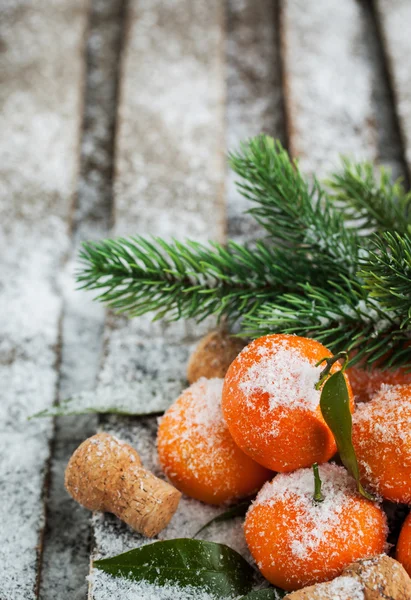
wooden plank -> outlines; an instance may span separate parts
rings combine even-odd
[[[58,276],[68,247],[70,215],[76,188],[79,134],[81,123],[83,67],[83,42],[87,16],[86,0],[43,0],[39,2],[18,0],[2,4],[0,23],[2,53],[0,95],[1,110],[0,125],[2,136],[0,168],[1,278],[0,311],[0,388],[2,392],[0,413],[0,597],[12,600],[35,598],[44,518],[43,486],[53,428],[50,420],[27,422],[27,416],[53,404],[56,395],[60,315],[62,303],[58,287]]]
[[[331,167],[338,164],[338,155],[343,154],[360,159],[375,159],[377,155],[377,141],[374,123],[373,94],[373,67],[366,38],[366,18],[363,6],[355,0],[319,0],[308,5],[304,0],[289,0],[282,3],[281,30],[284,65],[284,81],[289,143],[292,154],[299,157],[301,166],[305,170],[322,175]]]
[[[279,6],[277,1],[267,0],[247,0],[240,2],[236,0],[229,0],[227,4],[226,26],[227,32],[226,38],[227,122],[227,144],[229,152],[238,149],[240,142],[263,132],[270,134],[285,144],[285,129],[281,80],[281,64],[278,21]],[[260,233],[260,228],[253,218],[245,213],[249,207],[249,202],[236,189],[234,173],[228,170],[227,177],[227,237],[239,241],[249,241],[255,239]]]
[[[80,159],[81,165],[73,231],[73,241],[69,259],[62,278],[62,289],[64,305],[62,324],[61,360],[58,396],[60,402],[76,393],[95,389],[97,375],[101,364],[102,342],[105,314],[103,306],[95,303],[87,292],[78,290],[75,281],[80,243],[85,240],[107,237],[111,221],[111,208],[114,134],[116,113],[118,69],[123,31],[124,3],[118,0],[93,0],[89,20],[86,55],[87,65],[84,115]],[[57,418],[50,469],[51,474],[47,506],[47,527],[45,532],[40,596],[41,600],[75,600],[85,599],[87,595],[86,577],[89,571],[91,525],[89,513],[81,508],[67,493],[64,486],[64,472],[71,454],[82,441],[93,434],[97,425],[97,415]]]
[[[161,235],[166,238],[224,239],[223,183],[224,179],[224,138],[222,44],[222,3],[218,0],[207,2],[178,0],[170,4],[167,0],[134,0],[129,4],[128,29],[123,61],[116,155],[115,205],[114,210],[114,235],[149,234]],[[192,345],[203,332],[193,324],[179,323],[168,325],[161,323],[152,324],[149,318],[130,320],[110,317],[106,329],[106,356],[100,377],[100,385],[145,384],[170,401],[184,385],[187,356]],[[145,543],[145,539],[130,530],[110,515],[97,515],[94,520],[94,532],[97,554],[105,556]],[[121,438],[132,442],[141,453],[147,465],[154,468],[156,419],[137,421],[112,417],[104,427]],[[120,580],[107,582],[103,574],[94,572],[89,596],[95,600],[107,597],[107,589],[116,596],[125,591]],[[173,524],[162,535],[173,537],[183,533],[188,514],[183,503]],[[192,517],[191,533],[214,512],[212,508],[202,509],[199,503],[193,503],[190,513]]]
[[[411,21],[411,3],[407,0],[393,0],[389,2],[382,0],[376,0],[375,4],[384,42],[393,89],[396,106],[409,179],[411,176],[411,73],[409,65],[409,59],[411,52],[411,41],[409,29]]]

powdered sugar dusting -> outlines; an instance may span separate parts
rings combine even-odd
[[[272,341],[270,345],[266,344],[259,349],[261,359],[249,367],[239,386],[252,406],[256,401],[254,395],[268,394],[270,410],[280,407],[302,407],[314,411],[318,409],[321,392],[314,388],[319,379],[323,366],[315,367],[315,361],[308,358],[297,348],[289,346],[287,341],[279,341],[277,339]]]

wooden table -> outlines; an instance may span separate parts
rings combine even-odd
[[[27,421],[28,416],[81,390],[93,389],[97,383],[155,385],[158,393],[183,380],[187,354],[205,329],[192,323],[152,324],[147,317],[130,321],[109,315],[86,294],[75,291],[74,270],[80,241],[109,235],[154,234],[166,237],[247,241],[259,234],[253,222],[242,214],[248,204],[237,193],[224,159],[228,148],[235,148],[240,139],[265,131],[281,139],[307,172],[325,173],[341,153],[386,163],[407,180],[411,171],[411,1],[301,0],[126,0],[10,0],[2,0],[1,9],[1,169],[0,383],[0,600],[73,600],[121,598],[120,588],[112,588],[110,597],[99,576],[87,592],[90,551],[105,555],[136,546],[143,540],[110,516],[95,515],[92,520],[63,490],[63,471],[72,450],[100,426],[133,443],[155,469],[155,419],[78,417]],[[217,510],[186,500],[165,536],[190,535]],[[232,527],[212,534],[234,546],[242,543]]]

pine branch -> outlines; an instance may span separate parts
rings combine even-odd
[[[382,366],[411,366],[411,351],[408,345],[408,337],[411,326],[411,237],[392,233],[365,241],[343,219],[348,216],[362,219],[363,226],[374,229],[385,228],[407,232],[411,199],[398,182],[391,185],[384,170],[376,180],[371,165],[352,165],[346,161],[344,173],[333,176],[331,186],[336,197],[331,199],[317,181],[309,184],[281,146],[269,137],[261,136],[243,144],[240,152],[231,156],[231,164],[242,180],[240,191],[254,204],[250,211],[271,235],[271,242],[257,242],[254,247],[245,247],[230,241],[225,247],[218,244],[207,246],[193,242],[166,242],[160,239],[149,240],[141,237],[86,243],[81,254],[83,266],[77,278],[84,288],[101,291],[98,299],[120,312],[135,316],[153,311],[155,318],[182,319],[194,317],[199,321],[212,314],[233,321],[242,320],[242,333],[252,337],[277,331],[315,337],[336,352],[347,350],[354,354],[354,361],[381,362]],[[339,211],[338,202],[344,205],[344,212]]]
[[[362,229],[364,233],[369,235],[370,230],[375,231],[396,231],[403,234],[411,231],[411,192],[405,192],[400,178],[393,182],[391,171],[383,167],[376,169],[372,163],[367,162],[355,164],[344,158],[342,162],[343,168],[342,172],[334,173],[327,182],[334,194],[334,200],[338,203],[338,207],[344,212],[346,220],[353,221],[352,226]]]
[[[362,268],[360,275],[364,281],[363,288],[368,291],[370,296],[378,301],[380,305],[390,310],[395,310],[399,316],[402,328],[411,327],[411,238],[408,234],[402,237],[399,233],[386,233],[374,239],[373,249],[369,253],[368,258],[362,261]]]
[[[411,350],[408,346],[408,335],[406,330],[402,327],[397,313],[385,310],[380,304],[371,298],[359,284],[346,281],[346,287],[331,283],[328,289],[314,287],[310,285],[303,285],[301,294],[284,294],[271,303],[267,302],[252,314],[245,317],[242,323],[242,334],[253,337],[279,332],[314,337],[335,353],[346,351],[352,354],[351,364],[364,361],[370,365],[378,360],[381,368],[396,367],[411,364]]]
[[[193,242],[183,244],[179,242],[167,243],[160,239],[148,240],[140,237],[84,243],[80,257],[84,265],[77,278],[83,288],[91,290],[104,290],[97,298],[119,312],[127,312],[131,317],[154,311],[156,320],[166,316],[171,320],[194,317],[201,320],[212,314],[225,316],[232,321],[246,314],[250,314],[269,299],[275,298],[278,293],[293,289],[308,278],[314,281],[321,277],[321,270],[313,267],[308,274],[306,263],[298,257],[292,256],[285,250],[270,248],[262,242],[256,243],[254,248],[250,249],[231,242],[225,247],[215,243],[209,247]]]
[[[280,143],[267,136],[260,136],[241,145],[240,153],[230,155],[230,166],[244,181],[238,185],[240,192],[257,206],[248,210],[274,239],[276,243],[284,247],[294,247],[296,250],[314,254],[316,261],[321,262],[323,269],[331,278],[337,270],[349,275],[356,272],[358,264],[358,243],[357,236],[345,227],[344,218],[329,199],[317,180],[311,185],[303,177],[296,162],[292,162]]]

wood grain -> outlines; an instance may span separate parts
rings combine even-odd
[[[319,0],[309,5],[303,0],[289,0],[282,3],[281,20],[281,30],[284,65],[284,81],[286,109],[289,127],[288,133],[290,149],[293,155],[298,156],[302,169],[323,175],[329,167],[338,164],[338,154],[344,154],[359,159],[374,159],[377,155],[377,143],[374,119],[373,100],[373,67],[366,38],[366,18],[361,4],[355,0]]]
[[[16,0],[2,4],[0,23],[1,46],[0,127],[2,133],[0,171],[0,220],[2,232],[0,237],[2,264],[0,304],[0,387],[2,391],[0,410],[0,596],[11,600],[35,598],[38,581],[38,568],[44,522],[43,483],[50,452],[49,444],[54,429],[50,420],[26,422],[29,415],[53,404],[56,394],[59,354],[59,326],[62,304],[59,288],[59,275],[68,247],[70,218],[77,185],[79,136],[81,125],[83,86],[83,49],[88,6],[85,0],[44,0],[40,2]]]
[[[116,166],[114,206],[114,235],[148,234],[184,239],[188,237],[203,241],[209,239],[222,240],[224,236],[224,128],[223,19],[221,1],[215,0],[205,3],[198,1],[180,0],[170,3],[166,0],[134,0],[129,4],[128,28],[123,57],[116,151]],[[109,316],[105,332],[106,354],[100,377],[100,385],[146,384],[163,404],[172,402],[185,384],[185,371],[188,353],[203,330],[189,323],[152,324],[149,317],[131,320]],[[145,543],[146,540],[109,515],[97,515],[94,521],[94,533],[98,554],[106,555]],[[136,422],[130,419],[111,418],[104,429],[132,443],[144,457],[149,468],[155,460],[156,418]],[[104,592],[101,576],[96,572],[89,596],[97,600]],[[182,506],[179,510],[180,517],[165,531],[175,538],[176,526],[188,518]],[[199,504],[195,502],[197,515],[192,527],[204,517]]]
[[[411,3],[407,0],[393,0],[389,3],[385,0],[376,0],[377,13],[384,42],[393,89],[402,140],[404,148],[405,159],[409,178],[411,178],[411,71],[410,67],[411,41],[410,29],[411,25]]]

